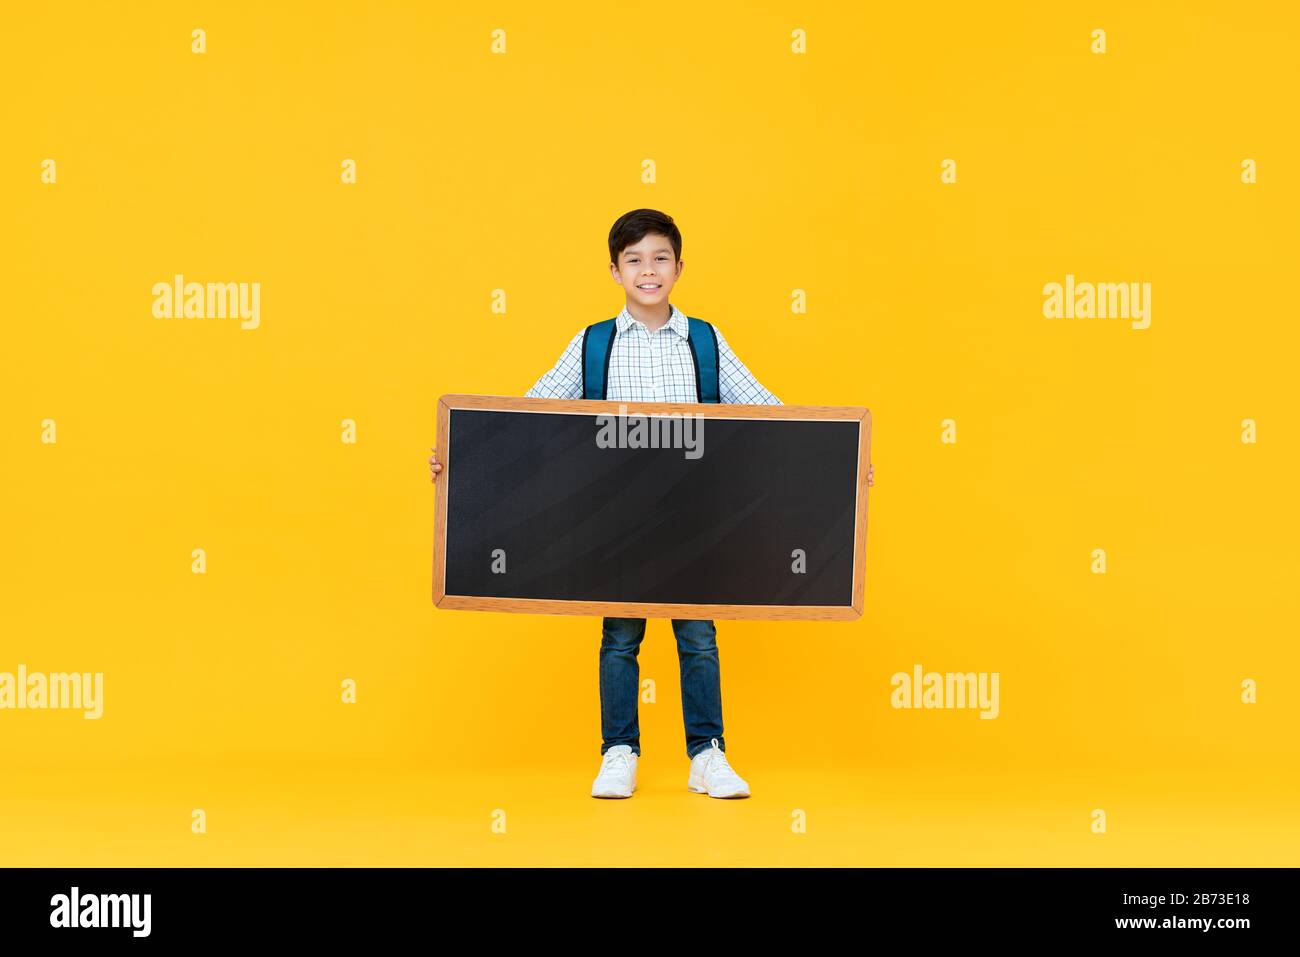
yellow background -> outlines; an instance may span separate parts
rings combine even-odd
[[[0,604],[0,670],[104,671],[106,713],[0,711],[0,864],[884,864],[1277,865],[1297,862],[1297,617],[1296,180],[1297,15],[1284,4],[660,4],[25,4],[10,11],[0,41],[0,203],[5,211],[2,399],[4,599]],[[672,301],[716,323],[758,378],[788,404],[865,404],[875,420],[865,615],[853,624],[719,622],[728,754],[755,796],[731,803],[688,793],[675,652],[667,622],[651,621],[641,659],[659,699],[642,707],[641,788],[630,802],[587,797],[600,758],[596,619],[436,611],[430,602],[433,498],[426,462],[441,393],[523,394],[583,325],[616,314],[624,299],[607,272],[606,234],[616,216],[641,205],[667,210],[683,228],[685,269]],[[891,709],[889,677],[920,662],[926,670],[999,672],[1002,715]],[[153,318],[151,287],[179,272],[194,281],[261,282],[262,324]],[[1043,284],[1082,280],[1152,283],[1152,324],[1043,318]],[[342,679],[358,681],[358,704],[340,703]],[[791,290],[807,290],[808,314],[791,314]],[[208,574],[191,574],[193,548],[207,549]],[[1241,183],[1242,159],[1258,161],[1258,184]],[[191,809],[207,811],[208,833],[191,834]],[[1242,419],[1258,421],[1258,444],[1242,444]],[[1258,704],[1240,702],[1244,678],[1258,681]],[[40,443],[43,419],[57,421],[57,445]],[[344,158],[357,160],[358,183],[340,183]],[[807,30],[807,54],[791,54],[792,30]],[[43,159],[57,161],[57,184],[39,182]],[[1106,549],[1108,573],[1091,573],[1092,549]],[[207,53],[191,53],[192,29],[207,30]],[[1090,832],[1094,808],[1106,809],[1108,833]],[[339,441],[346,418],[357,420],[358,444]],[[943,159],[956,160],[957,183],[939,182]],[[491,312],[492,289],[506,290],[508,313]],[[1095,28],[1107,31],[1106,54],[1089,52]],[[507,54],[491,53],[492,30],[506,31]]]

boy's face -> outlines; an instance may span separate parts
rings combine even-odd
[[[649,232],[641,241],[624,249],[619,255],[619,262],[611,265],[611,274],[625,289],[628,301],[650,306],[667,302],[670,290],[680,276],[684,263],[676,259],[672,244],[666,236]]]

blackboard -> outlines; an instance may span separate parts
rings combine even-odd
[[[445,468],[436,485],[434,599],[440,608],[613,616],[707,618],[849,619],[862,614],[870,415],[864,408],[650,403],[448,395],[439,401],[437,449]]]

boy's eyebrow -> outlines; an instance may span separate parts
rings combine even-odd
[[[653,253],[660,253],[671,252],[670,248],[666,247],[654,250]],[[639,255],[639,253],[632,251],[626,251],[622,254],[624,258],[633,255]]]

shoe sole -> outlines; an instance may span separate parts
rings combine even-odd
[[[688,789],[695,793],[707,794],[708,796],[719,799],[729,799],[748,798],[751,792],[738,792],[733,794],[717,795],[711,793],[704,787],[691,784],[688,784]]]
[[[631,793],[626,794],[614,793],[592,793],[591,797],[605,799],[626,799],[630,798],[637,788],[634,786]]]

